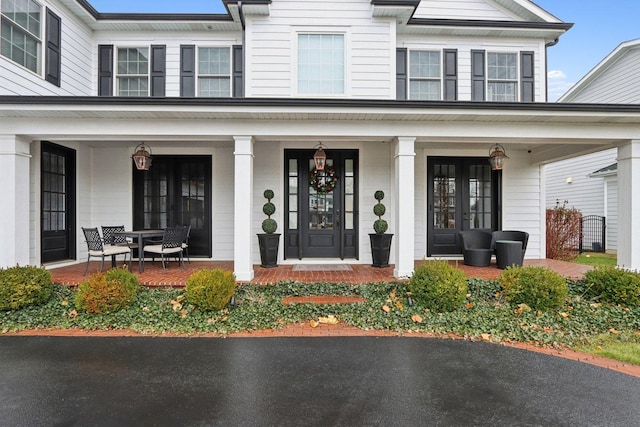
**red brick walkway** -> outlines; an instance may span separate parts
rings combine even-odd
[[[255,277],[250,283],[261,284],[267,284],[282,281],[296,281],[305,283],[322,282],[345,283],[357,284],[396,281],[393,275],[393,266],[385,268],[377,268],[363,264],[349,264],[352,271],[293,271],[293,265],[280,265],[274,268],[263,268],[258,265],[254,266]],[[143,285],[148,286],[171,286],[180,287],[185,285],[187,279],[194,271],[205,268],[218,268],[233,271],[233,261],[194,261],[185,264],[185,270],[181,269],[176,262],[171,262],[167,270],[163,271],[160,262],[153,263],[149,262],[145,263],[145,272],[139,274],[135,265],[134,271]],[[547,259],[541,260],[525,260],[525,265],[540,266],[549,268],[566,277],[579,278],[592,267],[573,263]],[[50,269],[55,284],[76,285],[86,279],[82,276],[85,266],[84,262],[76,265]],[[495,279],[501,274],[502,270],[497,269],[495,263],[488,267],[472,267],[464,265],[461,261],[450,260],[451,264],[463,270],[468,277],[488,279]],[[100,262],[91,261],[88,274],[99,270]],[[424,261],[416,261],[414,265],[419,266]],[[104,268],[110,268],[110,264]]]

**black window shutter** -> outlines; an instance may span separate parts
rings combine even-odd
[[[521,52],[520,57],[521,55],[521,102],[534,102],[534,52]]]
[[[407,48],[396,48],[396,100],[407,100],[407,73]]]
[[[472,101],[483,101],[486,99],[485,92],[485,50],[471,50],[472,60]]]
[[[444,100],[451,101],[459,99],[457,91],[458,87],[457,58],[457,49],[445,49],[443,53],[444,55]]]
[[[61,86],[61,19],[47,7],[46,12],[46,44],[45,67],[45,80],[59,87]]]
[[[234,45],[233,48],[233,97],[244,97],[244,69],[243,46],[241,45]]]
[[[180,45],[180,97],[195,97],[195,45]]]
[[[113,96],[113,59],[114,45],[98,45],[98,96]]]
[[[165,97],[166,77],[166,45],[151,45],[151,68],[150,72],[151,84],[151,88],[150,95],[154,97]]]

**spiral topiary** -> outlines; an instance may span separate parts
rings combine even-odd
[[[269,217],[262,222],[262,229],[265,233],[269,234],[273,234],[277,229],[277,222],[270,217],[276,212],[276,207],[271,201],[274,197],[274,193],[271,189],[266,189],[263,194],[267,201],[263,207],[263,213]]]
[[[386,206],[380,202],[384,197],[384,191],[379,190],[374,193],[374,197],[378,202],[373,208],[373,212],[379,218],[374,222],[373,227],[376,234],[383,234],[387,231],[388,227],[387,221],[380,218],[385,214],[386,210]]]

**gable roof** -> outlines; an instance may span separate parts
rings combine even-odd
[[[587,176],[591,177],[603,177],[617,175],[617,162],[592,172]]]
[[[616,47],[613,51],[602,60],[593,68],[579,81],[575,84],[564,94],[558,99],[558,102],[571,102],[592,82],[604,73],[614,64],[618,61],[631,49],[640,48],[640,38],[623,42]]]

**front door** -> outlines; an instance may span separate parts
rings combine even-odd
[[[43,142],[41,149],[42,156],[41,163],[41,262],[46,263],[76,258],[75,249],[75,151],[55,144]]]
[[[474,229],[494,230],[499,228],[500,218],[499,192],[501,173],[492,171],[486,158],[470,158],[430,157],[427,164],[428,172],[428,241],[427,256],[454,254],[461,254],[459,231]]]
[[[313,154],[315,150],[285,150],[287,196],[285,200],[285,258],[357,258],[357,180],[358,152],[354,150],[328,150],[325,171],[317,171],[314,166]]]
[[[189,240],[189,256],[212,257],[211,235],[211,156],[153,156],[153,163],[149,171],[140,171],[134,168],[133,176],[134,194],[134,208],[133,219],[134,229],[162,229],[168,226],[191,225],[191,234]]]

